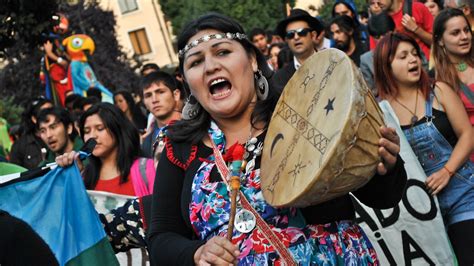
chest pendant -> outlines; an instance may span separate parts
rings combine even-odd
[[[235,229],[241,233],[248,233],[252,231],[255,227],[256,225],[256,219],[255,215],[251,212],[245,209],[240,209],[236,214],[234,223]]]

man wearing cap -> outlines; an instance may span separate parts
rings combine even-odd
[[[288,45],[294,56],[293,61],[288,64],[276,72],[272,78],[274,83],[275,88],[281,92],[289,80],[296,71],[305,61],[307,59],[317,51],[313,39],[322,34],[324,28],[320,21],[310,15],[306,11],[299,9],[293,9],[288,17],[278,23],[276,30],[277,34],[283,38],[284,38]]]

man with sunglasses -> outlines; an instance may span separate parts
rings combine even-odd
[[[305,61],[309,57],[314,54],[317,50],[313,41],[315,39],[323,33],[324,27],[320,21],[305,11],[300,9],[293,9],[288,17],[278,23],[276,30],[277,34],[284,38],[294,56],[293,61],[277,71],[273,77],[275,88],[282,91],[289,80],[296,71]]]

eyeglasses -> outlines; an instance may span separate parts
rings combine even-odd
[[[300,29],[291,30],[287,32],[286,33],[285,38],[289,40],[294,38],[295,37],[295,33],[298,34],[299,37],[303,37],[307,35],[308,33],[312,31],[312,29],[308,28],[298,28]]]

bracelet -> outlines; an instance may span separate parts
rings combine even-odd
[[[451,171],[445,166],[443,166],[443,170],[444,168],[448,173],[451,178],[454,174],[455,173]]]
[[[412,29],[412,32],[415,33],[419,28],[418,24],[413,31]]]
[[[58,62],[56,63],[60,63],[59,64],[64,61],[61,57],[58,57],[56,61]]]

